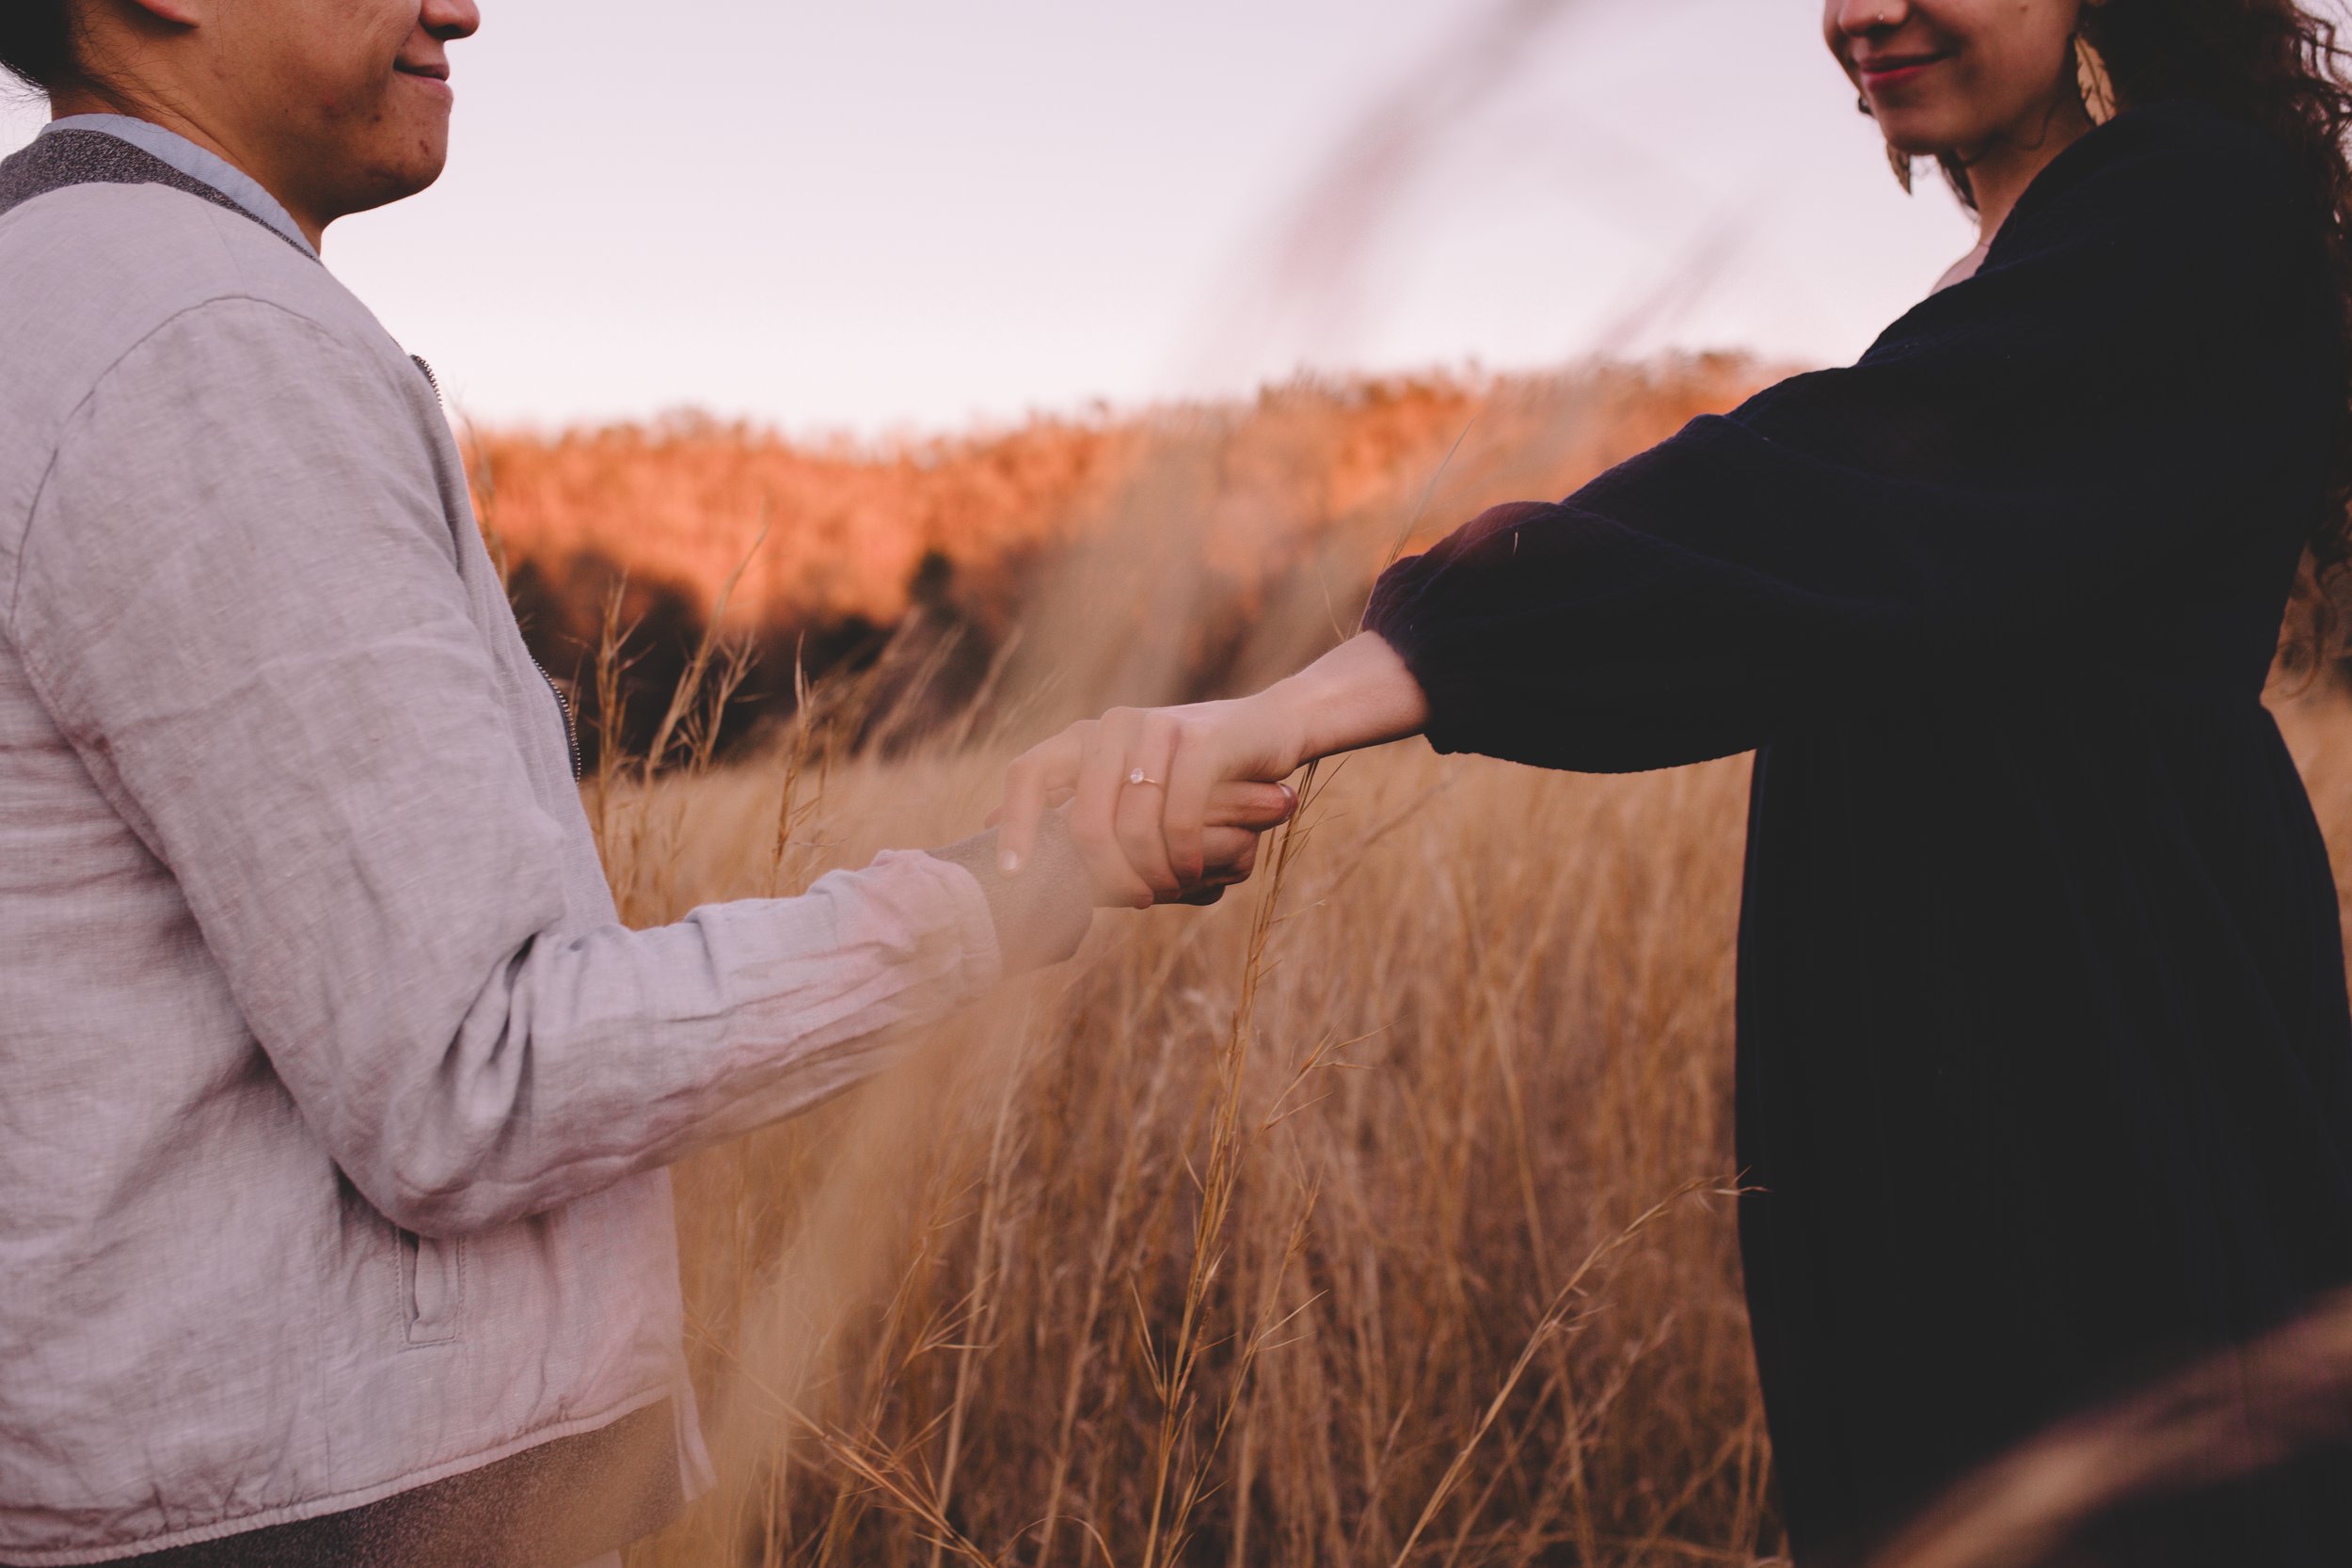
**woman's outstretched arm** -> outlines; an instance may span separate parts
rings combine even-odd
[[[1040,821],[1051,802],[1069,797],[1071,832],[1097,888],[1122,888],[1138,908],[1168,900],[1201,879],[1212,790],[1224,781],[1280,781],[1311,760],[1419,734],[1429,714],[1422,689],[1393,648],[1377,635],[1361,633],[1298,673],[1250,697],[1152,710],[1123,708],[1074,725],[1016,759],[1009,773],[1000,843],[1006,873],[1017,874],[1033,850]]]
[[[1971,689],[2143,660],[2221,594],[2282,602],[2325,473],[2328,411],[2342,386],[2328,351],[2325,255],[2280,155],[2256,133],[2206,110],[2165,108],[2121,118],[2053,162],[2010,216],[1979,274],[1909,311],[1851,368],[1795,376],[1614,467],[1563,501],[1499,506],[1381,577],[1359,638],[1307,672],[1250,699],[1149,713],[1120,712],[1067,733],[1025,757],[1012,782],[1013,853],[1042,802],[1069,788],[1090,871],[1108,882],[1115,853],[1133,867],[1124,891],[1138,904],[1195,865],[1202,776],[1277,780],[1309,758],[1420,730],[1439,752],[1472,752],[1560,769],[1626,771],[1688,764],[1857,721],[1954,684]],[[2258,686],[2270,649],[2249,648],[2244,678]]]

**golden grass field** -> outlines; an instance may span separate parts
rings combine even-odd
[[[803,1564],[1753,1564],[1780,1550],[1741,1306],[1731,1212],[1731,1001],[1746,761],[1622,778],[1555,774],[1431,753],[1417,741],[1327,767],[1259,879],[1214,910],[1102,913],[1083,955],[914,1039],[900,1069],[804,1119],[691,1159],[677,1174],[691,1355],[724,1481],[630,1568]],[[975,831],[1012,749],[1107,701],[1157,701],[1194,679],[1186,619],[1213,602],[1189,562],[1258,584],[1230,678],[1247,685],[1332,641],[1387,551],[1513,494],[1547,494],[1740,388],[1740,370],[1710,365],[1703,382],[1657,377],[1462,391],[1375,457],[1337,393],[1307,399],[1318,437],[1252,430],[1247,411],[1209,411],[1169,427],[1095,430],[1119,472],[984,515],[971,551],[1043,531],[983,712],[884,757],[845,746],[853,681],[728,764],[694,759],[710,728],[685,704],[659,773],[609,752],[586,793],[626,919],[660,924],[710,899],[795,893],[825,870]],[[743,475],[818,461],[770,438],[706,431],[606,497],[658,494],[660,475],[724,469],[687,544],[649,526],[636,556],[712,596],[762,524],[807,560],[850,540],[830,582],[886,595],[913,547],[958,547],[956,489],[903,525],[890,510],[989,443],[906,470],[869,455],[837,515]],[[495,530],[512,554],[561,558],[564,511],[516,452],[557,469],[651,436],[497,448]],[[2332,843],[2352,847],[2352,758],[2336,697],[2279,701]],[[1351,461],[1381,478],[1278,525],[1270,517]],[[632,559],[617,504],[603,504],[596,546]],[[757,578],[760,604],[792,595],[799,566]],[[809,532],[796,509],[851,520]]]
[[[1729,1226],[1728,1041],[1742,764],[1626,781],[1561,778],[1403,748],[1336,770],[1280,869],[1215,911],[1105,913],[1082,958],[936,1032],[907,1069],[808,1119],[690,1162],[678,1183],[694,1342],[731,1482],[636,1564],[931,1561],[1044,1562],[1746,1561],[1770,1553],[1772,1532]],[[781,769],[753,764],[622,800],[617,871],[633,919],[661,920],[702,899],[795,888],[820,865],[861,863],[873,847],[951,838],[973,824],[991,782],[984,759],[936,758],[836,770],[780,877],[771,872]]]

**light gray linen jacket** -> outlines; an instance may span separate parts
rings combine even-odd
[[[81,1564],[351,1509],[673,1400],[690,1489],[707,1469],[686,1382],[667,1162],[820,1101],[876,1068],[897,1032],[973,997],[1001,971],[987,893],[965,868],[924,854],[891,854],[795,899],[708,906],[659,931],[619,926],[574,785],[559,705],[525,650],[476,529],[458,456],[427,378],[323,266],[247,217],[162,185],[84,185],[34,198],[0,220],[0,1562]]]

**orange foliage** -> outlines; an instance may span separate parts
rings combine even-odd
[[[748,425],[691,417],[558,435],[487,434],[475,443],[473,471],[484,525],[512,565],[529,562],[558,579],[571,562],[593,554],[707,607],[736,566],[749,562],[727,619],[744,627],[864,618],[886,626],[905,610],[909,580],[927,552],[944,553],[964,581],[1003,582],[1006,569],[1107,528],[1140,485],[1189,498],[1201,562],[1247,594],[1336,531],[1359,525],[1373,565],[1428,497],[1423,539],[1498,499],[1565,493],[1610,464],[1666,436],[1694,414],[1726,407],[1767,379],[1747,360],[1709,356],[1640,368],[1602,366],[1536,377],[1307,380],[1269,389],[1250,404],[1180,406],[1090,420],[1041,418],[1009,431],[882,447],[799,443]],[[1183,467],[1189,483],[1168,485],[1169,466]]]

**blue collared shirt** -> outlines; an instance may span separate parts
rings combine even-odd
[[[42,135],[56,131],[89,131],[112,135],[137,148],[182,173],[213,187],[315,258],[318,252],[283,207],[260,183],[220,157],[175,133],[155,124],[131,117],[103,113],[73,116],[54,119],[43,130]]]

